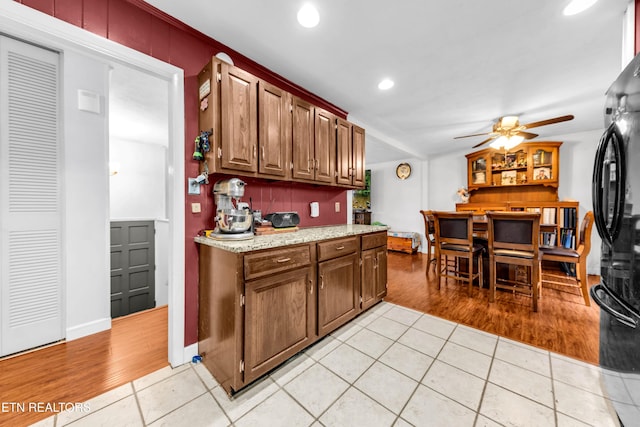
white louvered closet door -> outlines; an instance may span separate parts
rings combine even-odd
[[[57,53],[9,38],[0,36],[0,218],[1,232],[0,255],[0,356],[13,353],[60,340],[64,337],[63,326],[61,212],[61,192],[59,86],[59,57]]]

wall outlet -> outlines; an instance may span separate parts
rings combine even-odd
[[[192,213],[200,213],[201,211],[201,204],[199,203],[192,203],[191,206]]]
[[[340,212],[340,202],[335,202],[335,211],[336,213]]]

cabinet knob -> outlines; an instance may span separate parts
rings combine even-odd
[[[338,250],[342,250],[346,247],[342,246],[339,246],[334,249]]]
[[[283,263],[287,262],[291,260],[291,258],[287,257],[288,258],[282,258],[275,261],[278,263]]]

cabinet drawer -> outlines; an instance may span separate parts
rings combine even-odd
[[[318,261],[321,261],[338,257],[356,252],[358,249],[358,236],[333,240],[330,241],[317,243]]]
[[[306,245],[272,250],[251,254],[245,255],[244,260],[244,279],[248,280],[309,265],[311,262],[310,247]]]
[[[378,233],[367,234],[362,236],[362,250],[370,249],[375,247],[384,246],[387,244],[387,232],[380,232]]]

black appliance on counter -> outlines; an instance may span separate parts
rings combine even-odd
[[[625,69],[607,91],[605,106],[605,124],[607,128],[597,147],[592,186],[595,223],[602,240],[601,257],[601,282],[590,289],[590,295],[600,307],[600,364],[603,370],[604,383],[622,424],[627,427],[640,425],[640,54]]]

